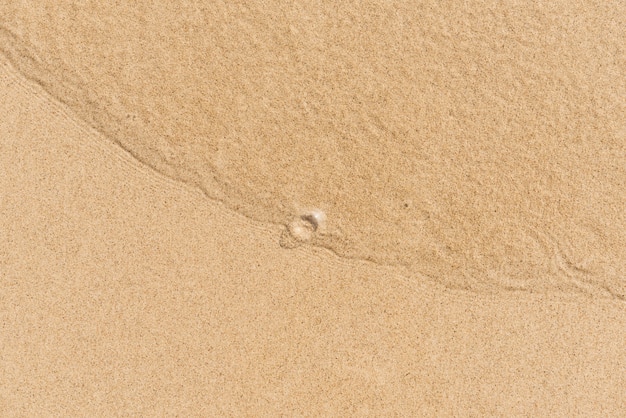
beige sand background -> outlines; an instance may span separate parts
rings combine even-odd
[[[167,7],[25,2],[0,5],[1,90],[0,311],[0,411],[7,416],[203,415],[208,416],[329,416],[536,415],[621,416],[626,410],[625,260],[626,168],[624,4],[556,2],[549,6],[478,3],[405,5],[390,3],[281,3],[171,4]],[[316,207],[327,217],[316,230],[301,216]],[[311,233],[299,241],[294,224]]]

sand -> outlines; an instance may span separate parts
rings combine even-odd
[[[624,6],[618,2],[575,6],[567,2],[524,7],[466,2],[460,7],[437,2],[414,6],[389,2],[283,5],[279,2],[204,5],[170,2],[163,7],[27,2],[0,6],[0,239],[0,411],[3,416],[281,416],[620,416],[626,414],[626,277],[626,68]]]

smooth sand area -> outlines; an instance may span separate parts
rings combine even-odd
[[[518,7],[507,2],[302,2],[290,5],[279,0],[213,3],[172,1],[153,7],[64,0],[45,2],[27,0],[0,4],[0,416],[330,416],[626,416],[626,6],[622,1],[580,4],[564,1]]]

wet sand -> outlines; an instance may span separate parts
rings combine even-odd
[[[255,220],[286,226],[313,208],[326,212],[327,225],[305,241],[327,248],[342,257],[401,267],[412,280],[429,279],[452,287],[494,293],[511,288],[528,291],[581,291],[609,297],[626,298],[626,198],[621,190],[626,174],[626,23],[624,2],[574,6],[568,2],[520,7],[465,1],[462,8],[437,1],[411,6],[385,2],[284,5],[282,1],[213,4],[174,2],[152,7],[63,2],[1,6],[3,49],[25,76],[35,80],[110,139],[159,172],[202,189],[210,197]]]
[[[626,88],[623,5],[589,6],[578,10],[563,2],[550,9],[466,4],[466,9],[432,4],[420,8],[389,4],[293,6],[217,5],[207,8],[148,9],[97,5],[79,8],[69,1],[53,5],[0,6],[2,182],[0,256],[2,335],[1,412],[6,416],[148,414],[223,416],[452,415],[624,415],[626,258]]]

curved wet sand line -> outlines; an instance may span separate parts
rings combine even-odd
[[[24,75],[36,80],[58,99],[145,164],[173,178],[198,186],[211,198],[224,202],[228,207],[260,221],[289,225],[302,207],[321,208],[327,215],[327,230],[306,240],[343,256],[396,266],[419,281],[424,275],[449,287],[485,292],[513,289],[533,292],[577,290],[625,298],[626,198],[622,186],[626,175],[624,129],[626,86],[623,21],[619,2],[578,9],[565,2],[555,4],[551,10],[465,3],[465,8],[450,8],[439,2],[413,7],[373,2],[358,8],[353,5],[282,6],[277,3],[218,4],[204,9],[170,2],[166,10],[96,5],[79,8],[69,1],[50,6],[37,4],[21,9],[3,5],[4,50]]]
[[[307,246],[284,252],[275,241],[280,228],[249,219],[207,198],[196,188],[186,186],[154,172],[95,131],[64,106],[0,61],[0,170],[0,330],[3,337],[0,381],[1,415],[110,416],[122,412],[144,416],[162,412],[185,416],[298,415],[332,416],[359,415],[453,416],[490,413],[494,415],[623,416],[626,311],[623,303],[574,295],[501,292],[493,297],[410,281],[410,292],[390,268],[335,257],[322,249]]]

